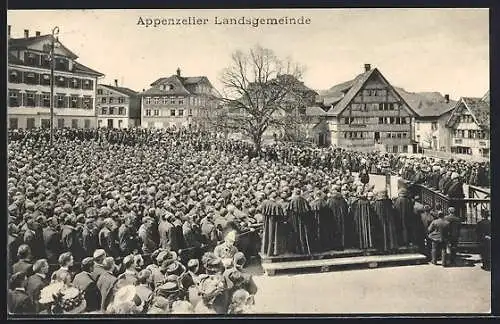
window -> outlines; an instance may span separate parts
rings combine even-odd
[[[31,107],[35,107],[35,94],[33,93],[27,93],[26,96],[27,101],[26,102],[25,106]]]
[[[178,115],[182,117],[184,114],[184,110],[180,109],[179,108]]]
[[[50,65],[51,61],[49,55],[42,55],[41,59],[41,63],[42,67],[49,68],[50,68]]]
[[[37,84],[39,83],[38,80],[39,75],[35,73],[31,72],[24,72],[24,82],[28,84]]]
[[[401,124],[407,124],[407,120],[406,117],[401,117]]]
[[[35,128],[35,119],[33,118],[27,118],[26,123],[26,127],[27,129],[31,129]]]
[[[40,77],[40,84],[43,85],[50,85],[50,75],[48,74],[41,74]]]
[[[125,108],[123,107],[119,107],[119,115],[125,115]]]
[[[183,105],[184,103],[184,98],[179,98],[178,103],[180,104],[178,105]]]
[[[97,89],[97,93],[98,95],[102,95],[103,94],[103,90],[101,89]]]
[[[113,97],[109,97],[109,102],[110,104],[113,103],[114,99]]]
[[[417,135],[416,137],[416,141],[419,142],[420,142],[420,135]]]
[[[431,127],[432,130],[437,130],[438,129],[437,122],[432,122]]]
[[[169,85],[169,90],[173,90],[174,89],[174,85],[170,84]]]
[[[387,134],[387,138],[391,138],[391,134],[389,131]]]
[[[193,110],[191,109],[189,109],[188,114],[188,116],[192,116],[193,112]]]
[[[61,118],[57,120],[58,128],[64,128],[64,119]]]
[[[175,97],[170,97],[170,103],[172,104],[176,104],[176,102]]]
[[[18,119],[16,118],[9,118],[9,129],[17,129],[18,127]]]
[[[73,78],[71,81],[71,88],[78,89],[80,88],[80,81],[79,79]]]
[[[20,72],[13,70],[12,69],[9,73],[9,82],[13,83],[17,83],[21,82],[20,73]]]
[[[50,107],[50,93],[43,93],[42,96],[42,100],[41,105],[44,107]]]
[[[115,114],[115,110],[114,107],[109,107],[109,115],[114,115]]]
[[[76,96],[71,96],[70,104],[70,108],[79,108],[78,97]]]
[[[72,128],[78,128],[78,119],[72,119]]]
[[[391,117],[389,118],[390,124],[394,124],[395,120],[395,118],[393,117]]]
[[[407,145],[403,145],[402,148],[403,153],[408,153],[408,146]]]
[[[121,129],[123,124],[123,120],[118,120],[118,128]]]
[[[107,113],[107,107],[102,107],[102,115],[106,115]]]
[[[402,138],[402,134],[401,133],[397,133],[397,138],[400,139]]]
[[[170,112],[170,116],[175,116],[175,109],[172,109]]]
[[[393,147],[393,152],[391,153],[398,153],[398,147],[399,146],[395,145]]]
[[[50,119],[41,119],[41,126],[43,129],[47,129],[50,128]]]
[[[347,132],[344,132],[344,138],[347,139]]]
[[[18,107],[19,105],[19,92],[10,90],[9,93],[9,107]]]
[[[151,104],[151,98],[150,97],[146,97],[145,100],[145,104]]]
[[[154,104],[160,104],[160,98],[159,97],[155,97],[154,100]]]
[[[383,110],[383,103],[379,103],[378,106],[378,110],[381,111]]]
[[[56,78],[56,82],[55,82],[57,87],[65,87],[63,88],[67,87],[66,82],[66,81],[65,77],[59,76],[57,77]]]
[[[24,54],[25,60],[24,58],[25,64],[30,65],[39,65],[39,55],[33,54],[35,53],[25,52]]]
[[[88,119],[85,119],[84,122],[84,128],[90,128],[90,122],[92,122]]]
[[[394,104],[390,103],[388,104],[389,110],[395,110]]]
[[[169,98],[167,97],[162,97],[162,103],[165,105],[167,105],[169,100]]]
[[[101,103],[106,103],[106,97],[102,97],[101,99]]]
[[[151,109],[146,109],[145,113],[147,117],[148,116],[151,116]]]
[[[119,97],[118,99],[118,103],[119,103],[123,104],[125,100],[124,101],[124,97]]]
[[[159,116],[159,109],[155,109],[154,112],[154,116]]]
[[[90,97],[84,97],[83,100],[83,108],[86,109],[91,109],[92,107],[92,98]]]
[[[402,137],[406,139],[407,138],[407,134],[405,131],[402,135]]]
[[[61,95],[57,95],[56,106],[58,108],[65,108],[65,96]]]

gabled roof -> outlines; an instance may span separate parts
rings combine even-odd
[[[459,110],[462,105],[470,112],[478,126],[484,129],[490,129],[490,105],[486,100],[485,102],[485,97],[481,98],[467,97],[462,97],[456,105],[452,114],[446,124],[450,127],[454,125],[460,115],[460,111]]]
[[[105,75],[92,69],[82,64],[75,61],[73,65],[73,72],[80,73],[82,73],[94,75],[100,77]]]
[[[326,111],[324,111],[321,107],[317,106],[309,106],[311,107],[306,107],[306,116],[324,116],[326,115]]]
[[[51,41],[53,38],[52,34],[48,34],[44,35],[25,38],[10,38],[8,42],[9,49],[26,49],[35,44],[41,41]],[[66,47],[58,40],[59,47],[68,53],[68,57],[72,59],[76,59],[79,57],[71,51]]]
[[[412,109],[416,112],[417,116],[422,117],[439,117],[453,110],[456,104],[456,101],[450,100],[447,103],[445,97],[441,93],[437,92],[420,92],[416,93],[412,92],[408,92],[401,88],[393,87]]]
[[[345,110],[347,106],[354,98],[363,87],[370,77],[375,74],[379,76],[388,84],[390,84],[380,72],[376,67],[359,75],[354,79],[334,86],[328,91],[334,99],[334,103],[331,109],[327,111],[327,115],[332,116],[336,116],[340,114]],[[396,91],[395,92],[400,98],[408,107],[414,114],[415,112],[411,106],[407,104],[403,97]]]
[[[486,103],[490,104],[490,91],[488,90],[486,94],[483,96],[482,101],[486,102]]]
[[[109,89],[119,92],[128,96],[134,96],[138,94],[139,93],[131,89],[124,87],[119,87],[108,85],[103,84],[99,84],[99,86],[102,86]]]

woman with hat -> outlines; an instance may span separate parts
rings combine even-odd
[[[132,285],[125,285],[117,290],[114,296],[113,302],[106,308],[106,313],[111,314],[139,314],[145,312],[145,302],[141,299],[137,293],[136,287]]]

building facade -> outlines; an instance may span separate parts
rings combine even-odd
[[[102,84],[98,84],[97,89],[97,101],[96,105],[97,115],[97,127],[102,128],[115,128],[120,129],[138,127],[140,126],[140,119],[141,101],[138,92],[125,87],[119,87],[116,79],[114,86]]]
[[[372,69],[370,64],[365,64],[365,71],[352,80],[336,85],[323,94],[323,103],[328,107],[324,117],[327,127],[323,127],[324,131],[322,136],[331,138],[328,142],[335,146],[360,150],[371,150],[375,149],[394,153],[413,153],[413,144],[412,123],[416,114],[396,90],[384,77],[377,68]]]
[[[475,157],[490,158],[490,113],[489,92],[482,98],[461,97],[455,106],[446,124],[449,128],[451,132],[451,153],[458,154],[463,154]]]
[[[38,32],[33,36],[29,37],[29,31],[25,29],[23,38],[10,38],[10,25],[8,31],[8,127],[12,129],[21,128],[50,127],[50,69],[51,61],[49,56],[51,43],[53,39],[53,35],[42,35]],[[80,128],[91,128],[96,126],[95,96],[98,78],[104,75],[76,61],[78,57],[57,40],[54,52],[55,61],[54,78],[54,127],[59,128],[67,127]]]
[[[185,77],[181,76],[181,71],[177,68],[177,73],[169,77],[164,77],[157,80],[151,84],[151,88],[141,93],[141,127],[146,128],[181,128],[192,129],[206,126],[206,122],[209,117],[214,111],[218,104],[217,100],[218,96],[217,92],[206,76],[192,77]]]

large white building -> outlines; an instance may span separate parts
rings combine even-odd
[[[126,87],[118,86],[118,81],[115,79],[115,86],[109,85],[99,84],[97,90],[97,102],[96,106],[97,114],[97,124],[98,128],[115,128],[119,129],[136,127],[140,126],[140,98],[137,92]]]
[[[8,128],[21,128],[50,127],[50,46],[53,39],[52,34],[42,35],[38,32],[30,37],[28,30],[24,30],[24,38],[12,38],[9,25],[8,30],[8,98]],[[96,120],[95,101],[98,78],[104,75],[76,61],[78,56],[56,40],[55,57],[54,84],[54,126],[58,128],[68,127],[79,128],[88,128],[96,126]]]

